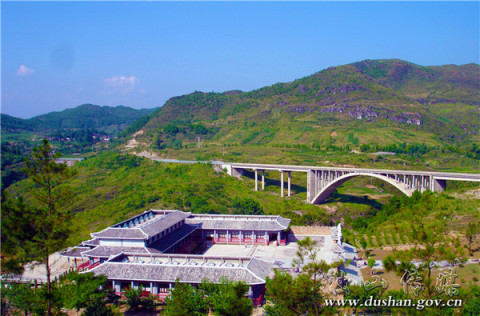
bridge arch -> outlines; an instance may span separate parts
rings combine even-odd
[[[361,176],[365,176],[374,177],[382,180],[392,185],[408,196],[412,196],[413,190],[411,189],[406,189],[403,183],[397,183],[394,179],[384,176],[377,174],[360,172],[358,173],[350,173],[339,177],[329,183],[314,197],[311,203],[314,204],[319,204],[326,200],[335,190],[337,188],[342,184],[347,181],[355,177]]]

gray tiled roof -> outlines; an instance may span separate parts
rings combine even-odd
[[[282,218],[287,221],[279,222],[278,218],[255,220],[257,219],[246,219],[242,220],[241,218],[209,218],[192,216],[192,217],[186,219],[184,223],[199,225],[201,229],[238,230],[270,231],[279,231],[283,230],[287,228],[290,221],[291,220]]]
[[[258,277],[264,280],[265,280],[266,276],[268,276],[272,270],[273,264],[273,262],[269,262],[258,258],[252,258],[252,259],[247,266],[247,269],[251,271],[253,273]]]
[[[161,252],[164,252],[181,240],[189,235],[198,228],[197,226],[185,224],[161,238],[157,241],[149,246],[149,248],[153,248]]]
[[[148,237],[141,229],[137,228],[117,228],[109,227],[98,233],[91,233],[92,237],[101,238],[116,238],[137,239],[147,239]]]
[[[157,282],[174,282],[178,278],[180,282],[191,283],[200,283],[205,278],[213,282],[219,282],[220,278],[223,276],[233,281],[243,281],[249,284],[263,284],[264,280],[259,278],[246,268],[241,268],[237,267],[233,268],[196,266],[195,268],[187,266],[176,266],[149,264],[117,263],[106,262],[91,270],[96,276],[102,274],[108,277],[108,279],[125,280],[150,281]]]
[[[280,225],[284,226],[284,229],[287,229],[290,224],[291,220],[292,219],[285,218],[281,216],[278,216],[277,221],[278,221]]]
[[[90,250],[90,247],[86,247],[78,246],[77,247],[73,247],[61,252],[60,253],[61,256],[70,257],[75,257],[79,258],[82,257],[82,252]]]
[[[82,242],[82,245],[87,246],[98,246],[100,243],[99,239],[95,238],[93,239],[92,239],[85,241]]]
[[[187,213],[179,211],[174,212],[170,213],[163,216],[158,219],[148,223],[144,226],[140,226],[140,228],[143,232],[151,237],[163,231],[181,221],[191,215],[191,213]]]
[[[149,254],[148,250],[146,248],[142,247],[129,247],[107,246],[99,246],[91,250],[82,252],[83,257],[84,256],[99,257],[108,257],[116,255],[127,252],[129,253],[136,254]]]

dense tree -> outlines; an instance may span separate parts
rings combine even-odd
[[[27,255],[31,253],[31,247],[28,247],[36,233],[36,228],[31,220],[37,216],[35,208],[27,206],[21,196],[14,200],[10,198],[8,191],[3,191],[1,198],[1,217],[2,215],[1,226],[2,256],[2,273],[22,274],[23,270],[23,264],[28,260]]]
[[[175,286],[170,295],[165,299],[165,303],[164,314],[168,316],[189,315],[197,316],[204,315],[208,315],[208,306],[201,293],[192,286],[188,284],[181,283],[177,281]]]
[[[143,290],[142,286],[141,286],[136,289],[131,288],[124,293],[125,296],[127,300],[127,303],[132,311],[142,306],[144,308],[153,308],[155,305],[154,298],[151,294],[147,296],[143,296]]]
[[[468,225],[466,232],[466,236],[468,245],[468,250],[471,256],[473,254],[472,249],[472,245],[475,240],[476,239],[477,239],[480,233],[480,223],[475,223],[469,222]]]
[[[70,213],[62,210],[60,206],[67,202],[72,195],[72,191],[66,186],[62,184],[74,174],[69,170],[65,164],[58,164],[54,161],[62,155],[59,153],[53,153],[51,147],[46,139],[44,139],[42,145],[34,148],[31,160],[27,160],[25,171],[29,178],[31,185],[30,193],[34,197],[38,211],[37,216],[31,218],[30,221],[35,227],[35,234],[32,239],[32,246],[39,252],[33,252],[37,260],[45,264],[46,270],[47,287],[46,290],[47,314],[51,316],[52,308],[53,289],[51,279],[51,271],[49,258],[50,254],[63,248],[69,233],[70,225],[69,227]]]
[[[280,315],[282,316],[311,314],[318,315],[321,307],[316,299],[320,294],[315,292],[315,288],[312,280],[307,274],[299,274],[295,279],[292,275],[285,271],[275,270],[275,276],[271,279],[267,277],[266,284],[266,297],[268,302],[264,309],[267,315]]]
[[[85,308],[95,304],[98,308],[99,303],[105,305],[105,299],[107,294],[103,289],[107,281],[106,277],[100,276],[94,276],[93,273],[84,273],[72,272],[61,278],[61,287],[60,287],[63,298],[63,306],[70,309],[76,309],[78,312],[81,308]]]
[[[165,315],[206,315],[211,311],[214,315],[229,316],[246,316],[251,315],[252,309],[252,301],[246,296],[248,289],[248,285],[243,282],[234,282],[222,277],[219,283],[214,283],[208,280],[203,280],[199,287],[197,288],[190,285],[177,282],[169,297],[165,300],[166,305],[164,311]]]
[[[252,309],[252,300],[245,296],[247,295],[249,286],[244,282],[233,282],[222,276],[219,283],[214,283],[207,280],[203,281],[199,288],[201,292],[203,292],[204,297],[210,309],[213,311],[214,315],[231,316],[246,316],[251,315]]]
[[[30,284],[11,283],[6,286],[2,282],[2,305],[4,304],[6,308],[4,308],[10,312],[14,309],[19,311],[23,311],[26,316],[29,313],[41,314],[45,311],[46,307],[45,302],[41,296],[41,291],[40,290],[36,292],[33,290]],[[5,315],[9,315],[9,313],[5,313]],[[4,315],[3,311],[1,315]]]
[[[272,305],[266,309],[268,315],[292,315],[310,313],[319,316],[322,312],[322,297],[321,293],[322,283],[322,277],[329,271],[330,267],[326,262],[317,258],[318,248],[316,241],[308,237],[297,242],[299,249],[297,252],[297,257],[293,260],[292,264],[298,268],[301,268],[303,273],[294,278],[289,274],[285,272],[275,271],[275,277],[272,279],[267,279],[267,298]]]
[[[371,274],[373,275],[374,273],[373,268],[375,264],[375,259],[370,257],[370,258],[367,259],[367,264],[371,269]]]
[[[235,214],[254,215],[263,215],[264,213],[263,208],[259,202],[254,199],[245,197],[240,197],[242,198],[235,197],[233,200],[233,204],[234,212]]]

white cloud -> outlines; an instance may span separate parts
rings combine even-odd
[[[106,78],[105,81],[106,84],[114,88],[120,89],[121,94],[122,93],[127,93],[133,91],[137,85],[139,81],[135,76],[129,76],[131,77],[123,76],[113,76],[110,78]]]
[[[16,72],[17,75],[23,77],[29,76],[33,74],[34,72],[34,70],[29,68],[22,64],[23,65],[20,65]]]

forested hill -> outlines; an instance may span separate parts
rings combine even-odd
[[[143,126],[145,144],[148,138],[160,147],[167,146],[175,140],[176,144],[194,142],[198,133],[203,138],[217,143],[242,145],[251,144],[304,144],[308,146],[326,144],[348,145],[359,147],[363,144],[425,143],[429,145],[443,145],[470,144],[479,139],[478,132],[480,128],[479,112],[480,66],[476,64],[435,66],[422,66],[400,60],[367,60],[350,64],[329,68],[306,77],[287,83],[279,83],[248,92],[232,91],[221,93],[209,93],[197,92],[169,99],[155,116]]]
[[[132,123],[156,110],[154,109],[141,109],[139,110],[124,106],[119,106],[113,107],[88,104],[84,104],[73,108],[67,109],[57,112],[52,112],[29,119],[22,119],[2,114],[2,130],[6,131],[25,130],[29,131],[47,129],[83,129],[87,128],[100,129],[108,126],[112,126],[125,128]]]

